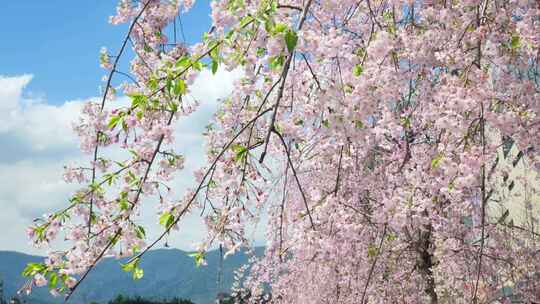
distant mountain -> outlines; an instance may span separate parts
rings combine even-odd
[[[186,252],[176,249],[160,249],[147,252],[142,259],[140,264],[144,271],[144,277],[140,280],[134,281],[129,273],[123,272],[120,267],[122,260],[106,259],[99,263],[80,286],[69,302],[74,304],[95,302],[104,303],[119,294],[133,296],[143,296],[147,298],[166,298],[179,297],[189,299],[198,304],[213,303],[215,297],[218,292],[217,279],[219,260],[219,252],[216,250],[206,253],[207,266],[196,267],[193,259]],[[28,255],[16,252],[0,251],[0,277],[4,282],[5,296],[10,297],[15,295],[17,290],[24,284],[25,280],[20,274],[28,262],[43,262],[43,257]],[[249,257],[243,253],[238,253],[226,258],[223,263],[223,286],[226,292],[230,289],[233,281],[234,270],[247,263]],[[28,303],[44,304],[63,303],[63,298],[53,298],[45,287],[34,290],[27,299]],[[255,253],[260,256],[263,252],[264,248],[256,248]]]

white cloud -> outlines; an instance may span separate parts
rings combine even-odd
[[[82,155],[78,150],[78,144],[71,127],[71,123],[77,116],[85,100],[68,101],[61,105],[51,105],[42,100],[33,100],[25,95],[25,88],[32,79],[32,74],[13,77],[0,76],[0,229],[0,250],[14,250],[35,253],[44,253],[29,246],[26,238],[25,229],[35,217],[63,206],[75,188],[64,183],[61,178],[64,164],[88,159],[88,155]],[[181,196],[184,188],[193,183],[192,171],[202,164],[204,152],[201,134],[216,108],[217,100],[226,96],[232,91],[232,82],[241,76],[238,71],[228,72],[219,70],[216,76],[205,70],[201,72],[191,89],[191,95],[201,102],[201,108],[195,113],[179,122],[176,137],[187,160],[186,169],[178,180],[176,193]],[[188,248],[204,233],[204,229],[197,217],[190,217],[179,232],[171,240],[171,245]],[[144,209],[149,212],[140,220],[155,232],[159,231],[155,214],[150,207]]]
[[[12,121],[17,115],[18,110],[20,106],[22,92],[23,90],[33,77],[32,75],[21,75],[23,76],[11,77],[6,77],[0,76],[0,132],[6,131],[11,127]]]
[[[14,77],[4,77],[0,76],[0,139],[10,138],[14,139],[16,138],[19,145],[23,144],[25,148],[35,152],[50,150],[73,149],[73,144],[76,140],[70,126],[75,113],[79,112],[84,101],[80,100],[67,102],[59,106],[51,105],[35,99],[27,98],[23,95],[23,91],[33,77],[32,75],[23,75]]]

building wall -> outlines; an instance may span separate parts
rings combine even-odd
[[[493,192],[488,203],[488,210],[491,220],[500,221],[524,228],[530,229],[536,233],[540,233],[540,224],[538,221],[540,218],[540,175],[531,165],[531,161],[519,151],[517,147],[509,142],[503,143],[501,138],[501,147],[498,151],[497,158],[488,174],[489,179],[488,184],[490,188]]]

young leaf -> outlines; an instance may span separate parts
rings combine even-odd
[[[198,267],[204,264],[205,260],[205,253],[203,252],[197,252],[189,254],[189,256],[194,258],[196,266]]]
[[[283,66],[285,59],[283,55],[278,55],[280,56],[275,56],[270,58],[270,62],[269,65],[270,69],[275,69],[280,67]]]
[[[176,63],[176,67],[179,68],[185,69],[191,62],[190,58],[186,56],[182,56],[182,57],[178,59]]]
[[[433,169],[437,168],[443,158],[443,156],[444,155],[440,154],[438,155],[432,159],[431,166]]]
[[[520,37],[516,35],[515,35],[511,37],[511,39],[510,46],[512,50],[514,50],[519,48],[521,43],[520,42]]]
[[[285,32],[288,28],[289,27],[285,24],[282,23],[278,23],[274,26],[273,31],[273,32],[277,34],[277,33],[281,33]]]
[[[379,251],[377,247],[371,244],[368,247],[368,256],[369,258],[373,258],[377,256]]]
[[[211,67],[212,73],[215,75],[218,69],[218,62],[216,60],[212,60]]]
[[[289,53],[293,53],[294,50],[297,44],[298,38],[297,33],[291,30],[288,30],[285,35],[285,40]]]
[[[114,129],[119,122],[120,120],[120,116],[112,116],[108,124],[108,129]]]
[[[58,279],[58,276],[56,272],[53,272],[50,274],[48,287],[51,289],[56,287]]]
[[[169,229],[174,223],[174,217],[171,213],[167,212],[164,212],[160,217],[159,221],[160,225],[165,226],[166,229]]]
[[[119,202],[118,201],[121,210],[124,211],[129,209],[129,202],[125,199],[120,199]]]
[[[143,278],[144,274],[144,272],[142,268],[136,267],[133,271],[133,275],[132,275],[134,280],[138,280]]]
[[[134,270],[134,269],[138,267],[138,264],[140,260],[140,258],[137,258],[128,263],[121,265],[122,270],[126,272],[130,272]]]
[[[22,273],[22,275],[26,277],[30,276],[34,276],[35,274],[43,272],[46,268],[47,267],[43,264],[39,263],[28,263],[26,267]]]
[[[246,26],[246,25],[254,20],[252,16],[250,15],[248,15],[244,17],[240,20],[239,27],[242,28]]]
[[[186,88],[184,80],[180,79],[178,79],[174,88],[174,94],[177,95],[184,95],[186,91]]]
[[[248,149],[242,145],[236,144],[232,146],[232,149],[235,154],[234,156],[234,160],[237,162],[241,162],[247,157]]]
[[[354,66],[353,71],[353,75],[357,77],[361,75],[363,71],[363,66],[359,64],[358,64]]]
[[[144,239],[146,235],[144,227],[140,226],[136,226],[136,229],[135,230],[138,238],[143,239]]]

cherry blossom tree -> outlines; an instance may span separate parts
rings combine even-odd
[[[45,263],[28,265],[24,272],[30,279],[24,289],[47,285],[53,292],[71,295],[99,261],[108,256],[131,257],[123,267],[136,279],[144,276],[138,262],[169,233],[183,233],[175,230],[188,213],[200,213],[209,231],[194,258],[200,265],[208,248],[221,243],[230,253],[250,245],[249,226],[267,216],[265,256],[255,260],[242,287],[255,297],[270,289],[275,303],[506,303],[518,299],[527,303],[540,302],[540,235],[534,225],[512,223],[496,209],[511,198],[502,196],[492,177],[500,160],[497,153],[505,139],[511,139],[527,160],[527,170],[539,171],[540,121],[540,2],[533,0],[224,0],[211,2],[213,26],[200,43],[190,47],[177,43],[170,31],[178,15],[190,10],[191,0],[121,0],[111,24],[130,23],[119,52],[113,55],[102,49],[101,65],[108,73],[101,102],[88,102],[74,126],[84,151],[92,158],[88,165],[66,168],[65,180],[82,184],[79,191],[70,198],[66,208],[45,216],[27,231],[36,246],[46,246],[60,234],[69,243],[68,250],[51,249]],[[236,81],[231,95],[223,101],[206,131],[206,165],[195,173],[197,185],[179,197],[171,191],[172,178],[183,168],[184,158],[174,149],[174,126],[198,109],[200,102],[190,96],[190,87],[202,69],[241,69],[242,77]],[[157,201],[162,233],[157,239],[146,239],[145,229],[134,221],[145,203]],[[134,49],[128,80],[117,87],[111,79],[119,73],[119,61],[128,47]],[[131,103],[119,106],[112,100],[117,91],[129,97]],[[106,156],[111,148],[125,151],[124,158]]]

